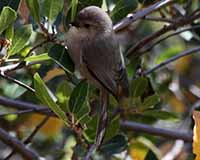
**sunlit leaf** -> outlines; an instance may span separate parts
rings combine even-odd
[[[17,14],[16,13],[12,8],[8,7],[4,7],[0,15],[0,34],[14,22],[17,17]]]
[[[71,3],[71,21],[75,21],[74,20],[76,16],[78,5],[78,0],[72,0]]]
[[[48,53],[44,53],[42,54],[30,56],[24,59],[24,61],[34,62],[35,61],[41,61],[50,60],[51,59],[48,55]]]
[[[43,10],[43,14],[47,17],[49,21],[54,21],[57,16],[62,9],[63,8],[64,0],[44,0],[43,7],[44,5]]]
[[[163,54],[159,54],[159,56],[155,59],[155,63],[158,64],[172,57],[173,56],[174,56],[181,52],[184,48],[180,45],[176,45],[170,48],[168,48],[163,52],[161,53]]]
[[[46,86],[43,81],[40,77],[38,73],[37,72],[34,76],[34,81],[35,93],[38,99],[44,104],[51,108],[52,111],[60,118],[64,121],[67,126],[68,124],[68,120],[65,113],[62,110],[54,101],[51,95],[48,91]]]
[[[58,86],[56,90],[56,96],[58,99],[59,104],[61,105],[64,111],[69,112],[69,107],[68,102],[69,104],[70,95],[72,90],[68,82],[66,81],[62,81],[64,82],[61,82]]]
[[[129,149],[129,153],[132,159],[141,160],[145,160],[145,158],[147,154],[149,149],[142,143],[136,140],[132,141],[134,142],[131,142]]]
[[[25,25],[19,28],[17,28],[16,33],[15,31],[13,42],[12,40],[12,45],[9,51],[9,55],[13,55],[19,52],[24,48],[28,41],[32,33],[32,26],[30,25]]]
[[[11,40],[13,39],[14,35],[14,24],[9,24],[11,25],[7,28],[5,33],[6,39]]]

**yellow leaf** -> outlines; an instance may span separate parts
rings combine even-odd
[[[64,125],[62,120],[61,120],[57,118],[51,117],[44,125],[39,131],[41,133],[48,137],[53,137],[60,133]],[[32,114],[28,120],[27,119],[25,123],[23,124],[28,127],[33,128],[37,125],[44,119],[44,115],[36,114]]]
[[[54,78],[58,76],[65,75],[65,71],[59,68],[55,68],[51,70],[47,72],[47,73],[43,79],[46,83],[47,82]]]
[[[130,148],[129,153],[132,159],[137,160],[144,160],[149,150],[148,148],[141,143],[135,140],[136,141],[132,141]]]
[[[200,160],[200,112],[196,111],[193,112],[193,117],[195,124],[193,130],[193,152],[196,156],[195,160]]]

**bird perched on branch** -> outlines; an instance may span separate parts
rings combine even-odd
[[[83,76],[95,85],[98,89],[103,89],[109,93],[116,97],[117,100],[128,96],[128,82],[122,52],[121,54],[118,40],[114,37],[116,36],[113,30],[112,22],[110,18],[107,13],[100,8],[95,6],[89,6],[80,11],[76,19],[72,24],[67,34],[67,38],[66,43],[70,55],[75,64],[76,69],[78,69]]]
[[[98,128],[99,132],[99,137],[96,141],[97,146],[100,145],[103,136],[105,132],[105,124],[104,124],[107,118],[106,108],[108,101],[108,94],[110,93],[120,102],[123,97],[127,97],[129,93],[128,81],[124,61],[123,56],[120,51],[120,47],[117,39],[113,29],[112,21],[106,12],[104,12],[101,8],[94,6],[90,6],[81,10],[78,14],[76,20],[72,23],[70,28],[66,36],[66,44],[70,55],[75,64],[75,68],[79,70],[81,74],[98,88],[100,89],[101,93],[101,102],[102,108],[101,115],[99,123],[101,123]]]

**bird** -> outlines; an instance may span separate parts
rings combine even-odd
[[[100,102],[101,110],[100,115],[95,144],[90,148],[84,160],[90,159],[92,152],[98,148],[102,143],[105,134],[107,123],[108,118],[107,109],[108,104],[109,94],[112,94],[120,104],[124,98],[128,97],[129,93],[129,88],[128,81],[125,64],[122,52],[121,53],[119,42],[116,37],[113,27],[112,21],[108,14],[100,8],[96,6],[89,6],[79,11],[77,16],[74,22],[72,22],[70,27],[66,35],[66,45],[70,56],[75,65],[75,69],[79,71],[81,75],[94,85],[100,90]]]
[[[75,69],[79,71],[83,77],[87,79],[91,83],[101,90],[103,90],[108,93],[110,93],[119,101],[125,97],[128,97],[129,93],[129,88],[127,75],[124,60],[123,55],[120,49],[119,41],[117,40],[115,32],[113,30],[113,26],[112,21],[108,14],[100,8],[96,6],[90,6],[81,10],[78,14],[76,18],[69,30],[66,36],[66,44],[69,54],[73,61],[75,65]]]

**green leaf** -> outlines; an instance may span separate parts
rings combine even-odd
[[[88,88],[89,86],[85,81],[81,81],[74,89],[70,97],[69,104],[69,108],[72,113],[78,114],[78,113],[81,109],[86,99],[86,97],[88,93]]]
[[[50,60],[51,59],[48,55],[48,53],[44,53],[42,54],[30,56],[24,59],[24,61],[34,62],[35,61],[41,61]]]
[[[178,116],[173,113],[165,111],[157,110],[148,110],[144,112],[143,115],[146,116],[155,117],[153,118],[164,120],[177,120]]]
[[[126,136],[125,138],[125,135],[120,134],[115,136],[105,143],[100,147],[100,151],[107,155],[110,155],[122,152],[123,151],[127,148],[128,144],[128,140]]]
[[[20,52],[20,54],[19,52],[20,56],[25,57],[28,55],[31,49],[30,45],[26,45]]]
[[[26,3],[34,20],[35,20],[35,22],[39,23],[40,21],[40,7],[39,0],[26,0]]]
[[[56,90],[56,96],[58,99],[59,104],[63,107],[62,108],[65,112],[69,112],[69,105],[68,105],[72,89],[71,88],[68,82],[66,81],[62,81],[64,82],[61,82],[58,86]]]
[[[10,56],[15,54],[19,52],[24,48],[30,37],[32,33],[32,26],[30,25],[25,25],[21,27],[16,30],[12,44],[11,49],[10,47],[9,54]]]
[[[93,116],[95,117],[90,118],[87,123],[86,126],[87,124],[87,130],[85,130],[84,134],[83,132],[85,139],[86,137],[87,141],[91,143],[94,142],[94,141],[96,137],[97,126],[99,117],[97,116]]]
[[[59,11],[60,13],[62,9],[64,4],[64,0],[44,0],[43,7],[44,5],[43,10],[43,14],[47,17],[49,21],[54,21],[59,13]]]
[[[144,101],[142,106],[144,106],[141,108],[148,108],[152,107],[158,103],[160,99],[158,95],[157,94],[153,94],[155,95],[152,95],[146,98]]]
[[[131,13],[132,12],[136,9],[138,5],[138,1],[136,0],[118,0],[116,3],[114,8],[111,13],[111,17],[114,23],[117,22],[123,18],[127,16],[127,14]]]
[[[1,13],[0,18],[0,34],[6,29],[14,22],[17,17],[17,15],[15,11],[11,8],[9,7],[4,7]]]
[[[14,24],[10,24],[8,28],[6,30],[6,34],[5,32],[6,39],[11,40],[13,39],[14,35]]]
[[[78,5],[78,0],[72,0],[71,3],[71,21],[75,21],[74,20],[76,16]]]
[[[158,64],[176,55],[182,51],[183,49],[184,51],[184,46],[178,45],[173,45],[173,47],[169,48],[168,48],[163,52],[156,58],[155,63]]]
[[[117,133],[119,133],[120,125],[119,121],[120,117],[121,116],[116,116],[115,118],[110,121],[108,126],[106,130],[106,133],[104,141],[105,139],[105,141],[112,138],[112,137],[116,136]]]
[[[143,92],[144,93],[148,86],[148,79],[144,77],[138,77],[137,79],[132,82],[131,87],[132,85],[131,89],[131,93],[133,97],[137,97],[142,96]]]
[[[52,46],[50,50],[48,55],[62,68],[66,71],[70,73],[74,72],[74,65],[67,51],[64,46],[62,46],[57,44],[53,46]]]
[[[144,137],[141,137],[137,138],[137,141],[141,143],[148,148],[155,154],[156,158],[156,159],[161,160],[162,158],[161,151],[160,153],[159,147],[158,149],[154,143],[153,143],[148,139]]]
[[[68,124],[68,120],[65,113],[62,110],[54,101],[45,84],[41,78],[40,77],[38,73],[37,72],[34,76],[34,80],[35,94],[38,99],[44,104],[50,107],[50,108],[59,118],[63,120],[66,125],[69,126]]]

